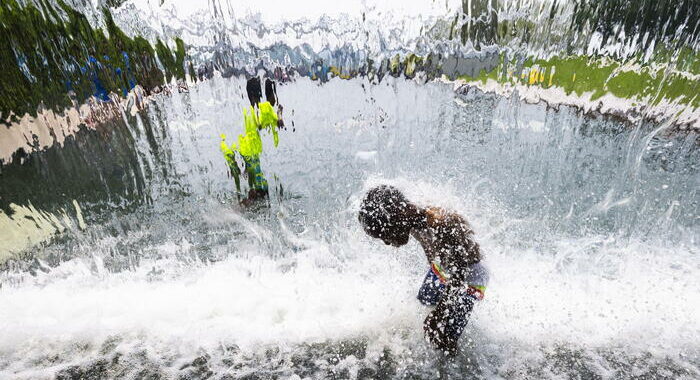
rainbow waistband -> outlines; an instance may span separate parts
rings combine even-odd
[[[465,291],[468,295],[478,300],[482,300],[485,295],[485,286],[469,284],[467,284]],[[431,269],[433,273],[437,276],[441,284],[445,285],[449,277],[440,266],[440,265],[434,262],[431,265]]]

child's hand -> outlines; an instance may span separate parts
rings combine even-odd
[[[447,312],[446,307],[439,305],[427,316],[424,322],[424,333],[426,338],[435,346],[446,354],[450,356],[454,355],[457,351],[457,341],[458,337],[453,337],[446,333],[446,320]]]

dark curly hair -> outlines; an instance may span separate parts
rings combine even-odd
[[[369,190],[364,198],[360,207],[358,218],[366,233],[375,238],[388,239],[395,241],[407,241],[411,226],[407,217],[407,214],[413,207],[403,194],[397,188],[386,185],[381,185]]]

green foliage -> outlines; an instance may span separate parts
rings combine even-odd
[[[3,121],[12,113],[20,116],[26,113],[36,115],[39,105],[59,111],[72,104],[70,96],[71,90],[76,101],[82,102],[91,96],[105,97],[110,92],[123,94],[137,83],[149,91],[164,84],[164,76],[157,63],[156,54],[163,65],[166,77],[185,78],[185,66],[186,50],[183,40],[177,39],[175,55],[159,40],[155,51],[148,41],[141,37],[130,38],[116,25],[109,10],[104,9],[105,30],[92,28],[85,16],[69,6],[62,0],[57,0],[58,10],[46,0],[38,0],[38,7],[32,4],[23,6],[16,0],[3,0],[0,4],[0,60],[3,68],[0,72],[0,90],[4,94],[0,99],[0,110]]]
[[[573,16],[572,29],[580,34],[588,29],[599,32],[602,37],[603,44],[618,37],[623,34],[630,39],[636,35],[645,36],[641,41],[641,49],[647,49],[653,44],[657,46],[668,44],[674,49],[697,44],[700,33],[697,22],[700,17],[700,3],[696,0],[576,0],[576,5]]]
[[[485,83],[489,78],[502,83],[517,83],[545,88],[556,87],[562,88],[567,94],[573,93],[580,96],[591,92],[591,99],[595,100],[606,94],[611,94],[619,98],[634,99],[651,104],[657,104],[662,101],[676,102],[696,108],[700,107],[700,99],[697,95],[700,91],[700,80],[692,73],[685,71],[679,71],[678,66],[691,70],[697,69],[698,61],[694,53],[685,52],[683,60],[675,68],[668,64],[643,64],[639,61],[619,62],[609,58],[578,56],[559,57],[555,56],[548,59],[527,59],[519,66],[516,60],[507,60],[503,53],[498,67],[489,72],[482,71],[478,77],[464,75],[459,78],[469,81],[481,81]]]

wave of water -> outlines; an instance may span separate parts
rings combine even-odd
[[[280,148],[266,150],[261,161],[275,191],[268,207],[242,211],[232,197],[233,184],[217,149],[219,132],[234,133],[242,120],[244,81],[217,77],[185,93],[161,97],[136,118],[167,126],[155,139],[158,152],[148,151],[145,133],[139,155],[153,175],[147,185],[150,201],[132,210],[87,217],[88,229],[70,234],[36,252],[46,260],[2,272],[0,373],[11,378],[158,376],[171,377],[409,377],[446,376],[486,378],[630,377],[634,376],[692,378],[698,375],[697,270],[697,152],[692,143],[661,134],[653,125],[633,130],[617,122],[587,119],[567,109],[556,111],[477,93],[457,95],[451,85],[390,79],[375,87],[366,80],[333,80],[323,86],[306,79],[279,86],[279,96],[295,129],[282,132]],[[474,225],[494,276],[486,299],[474,313],[456,362],[445,362],[423,342],[420,325],[427,311],[414,298],[427,264],[417,244],[398,251],[369,240],[357,225],[355,211],[363,190],[379,182],[395,183],[422,204],[438,204],[462,212]],[[674,167],[663,169],[663,154]]]
[[[202,79],[145,98],[137,90],[125,101],[99,102],[91,112],[105,112],[88,124],[71,112],[60,144],[48,144],[0,167],[0,238],[8,253],[0,251],[0,377],[5,378],[495,378],[696,378],[700,375],[698,267],[700,163],[697,129],[678,130],[675,120],[628,119],[581,112],[576,108],[522,100],[518,93],[487,92],[435,78],[444,73],[476,75],[497,66],[503,51],[546,57],[568,49],[568,53],[622,60],[653,52],[663,43],[694,48],[697,43],[691,23],[676,14],[659,14],[667,25],[689,25],[673,36],[653,22],[639,24],[647,37],[632,35],[623,13],[617,21],[590,1],[430,2],[412,8],[394,2],[286,7],[274,1],[252,6],[215,1],[197,7],[188,2],[113,1],[114,20],[129,34],[186,40],[188,59],[201,64]],[[428,264],[417,243],[397,250],[369,239],[358,225],[356,211],[364,191],[379,183],[392,183],[421,205],[435,204],[458,211],[472,223],[493,277],[485,300],[475,309],[455,360],[446,360],[423,341],[421,324],[428,311],[414,299]],[[246,76],[257,72],[279,77],[278,92],[286,123],[277,149],[266,136],[262,165],[271,187],[270,204],[242,209],[218,147],[221,132],[233,137],[242,131]],[[440,54],[440,72],[403,76],[391,67],[394,56]],[[348,75],[371,60],[389,75]],[[105,21],[92,4],[75,2],[96,27]],[[499,35],[487,33],[492,11],[497,15]],[[29,128],[40,140],[58,137]],[[279,66],[297,69],[280,77]],[[586,11],[586,22],[572,23]]]

